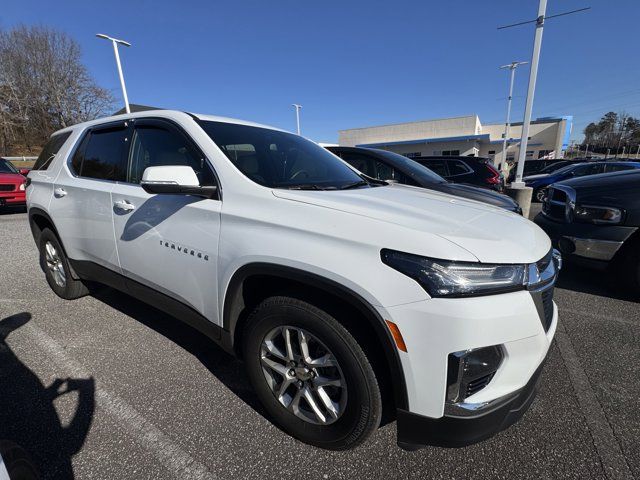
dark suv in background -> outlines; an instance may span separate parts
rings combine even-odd
[[[327,147],[328,150],[340,157],[356,169],[368,176],[376,179],[420,187],[490,204],[519,214],[523,212],[518,203],[506,195],[493,191],[470,185],[450,183],[435,172],[411,159],[395,153],[383,150],[354,147]]]
[[[534,220],[550,237],[565,259],[603,270],[612,267],[623,281],[623,285],[631,287],[636,294],[640,294],[640,169],[575,178],[551,185],[541,211]]]
[[[500,173],[493,165],[490,159],[482,157],[448,156],[426,156],[413,158],[413,160],[425,166],[450,182],[469,184],[498,191],[502,191],[504,187],[504,183]]]

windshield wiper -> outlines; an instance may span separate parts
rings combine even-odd
[[[286,186],[287,189],[294,190],[321,190],[325,189],[315,184],[299,184],[301,185],[296,185]]]
[[[364,180],[360,180],[355,182],[349,183],[342,186],[338,187],[339,190],[342,190],[356,188],[362,186],[368,186],[371,184],[370,183]]]

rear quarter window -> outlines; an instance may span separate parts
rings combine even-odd
[[[38,157],[32,169],[33,170],[47,170],[53,162],[53,160],[62,146],[70,136],[72,132],[67,132],[52,136],[46,144]]]

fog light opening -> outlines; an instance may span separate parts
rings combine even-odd
[[[460,351],[449,354],[448,359],[446,400],[450,403],[456,403],[461,402],[483,389],[488,385],[499,368],[504,358],[504,352],[501,345]]]

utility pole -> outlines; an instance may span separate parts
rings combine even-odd
[[[510,69],[510,79],[505,126],[503,141],[501,170],[505,179],[508,175],[508,171],[506,162],[507,158],[507,152],[508,144],[507,146],[510,124],[510,117],[512,101],[515,72],[517,67],[529,63],[527,62],[514,61],[509,64],[501,66],[500,69]]]
[[[589,158],[588,157],[589,144],[587,142],[586,147],[585,154],[585,158]]]
[[[118,45],[123,45],[130,48],[131,44],[123,40],[117,39],[104,34],[96,34],[96,37],[108,40],[112,42],[115,57],[120,81],[125,105],[125,109],[126,113],[130,113],[130,110],[128,98],[126,90],[124,78],[118,49]]]
[[[528,88],[522,130],[519,155],[517,166],[515,182],[512,183],[512,188],[524,188],[525,184],[522,180],[527,149],[532,107],[533,103],[541,47],[547,0],[540,0],[536,25]]]
[[[536,80],[542,40],[543,27],[546,19],[554,18],[588,10],[590,7],[583,8],[546,17],[546,10],[547,0],[539,0],[538,15],[536,19],[517,23],[500,27],[497,29],[504,29],[531,23],[535,23],[536,25],[528,88],[527,97],[525,108],[519,156],[517,167],[516,181],[510,186],[515,189],[523,189],[525,186],[522,180],[527,149],[532,106],[535,89]]]
[[[302,108],[302,105],[296,104],[292,104],[292,105],[295,109],[296,113],[296,117],[297,133],[299,135],[301,134],[300,123],[300,117],[299,113],[301,108]]]

